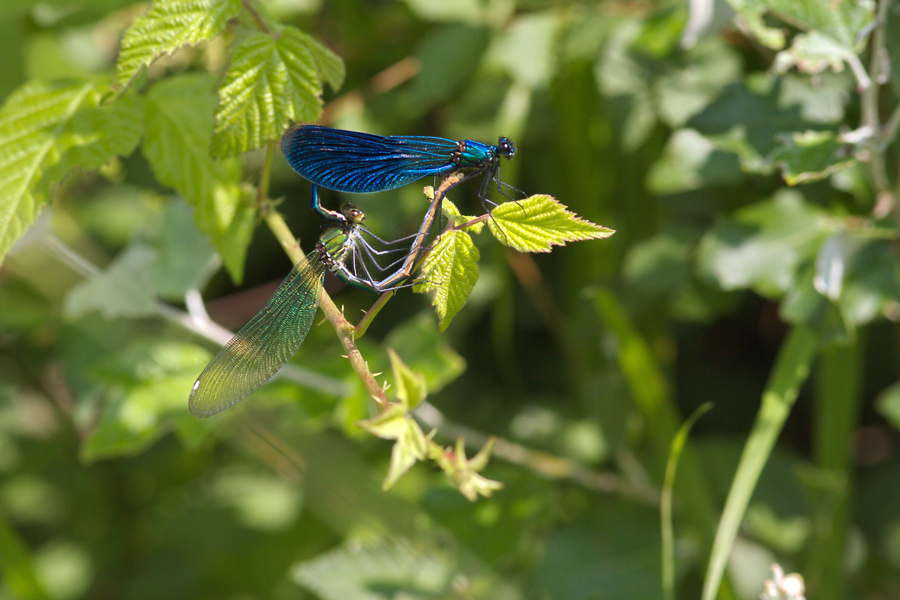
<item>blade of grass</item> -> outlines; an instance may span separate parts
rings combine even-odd
[[[772,373],[762,397],[762,404],[742,455],[718,527],[703,588],[702,600],[713,600],[721,583],[732,547],[753,491],[803,383],[807,380],[818,346],[818,338],[812,330],[796,325],[789,333],[780,350]]]
[[[670,450],[670,445],[680,426],[681,417],[677,408],[663,368],[656,359],[648,343],[632,323],[628,315],[613,294],[605,290],[596,289],[593,298],[595,307],[604,324],[617,338],[619,349],[618,353],[620,366],[635,404],[647,423],[648,434],[660,465],[664,465]],[[680,506],[702,536],[701,541],[704,555],[712,548],[715,519],[715,512],[712,501],[713,493],[697,456],[687,444],[682,452],[679,498]],[[735,597],[729,586],[723,588],[723,599]]]
[[[864,341],[858,337],[853,345],[832,347],[823,351],[816,373],[816,405],[813,450],[815,463],[826,477],[824,481],[834,483],[818,491],[814,510],[813,533],[809,546],[805,576],[810,588],[818,590],[819,600],[835,600],[847,597],[846,590],[845,548],[847,532],[851,522],[852,494],[852,447],[853,435],[858,425],[862,401]]]
[[[673,517],[673,496],[675,479],[678,462],[688,438],[688,434],[698,419],[713,407],[713,403],[707,402],[698,408],[681,427],[672,442],[669,457],[667,463],[660,508],[662,548],[662,583],[664,600],[675,600],[675,562]]]

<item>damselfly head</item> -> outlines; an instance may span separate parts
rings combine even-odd
[[[497,151],[499,155],[503,156],[508,159],[512,158],[515,153],[515,147],[512,141],[505,137],[500,137],[498,140]]]
[[[365,222],[366,218],[365,213],[351,204],[344,204],[341,208],[341,212],[350,223],[359,224]]]

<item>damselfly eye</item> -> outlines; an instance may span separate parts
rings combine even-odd
[[[505,137],[500,137],[498,141],[498,153],[502,156],[508,158],[512,158],[515,153],[515,149],[514,145],[512,141]]]

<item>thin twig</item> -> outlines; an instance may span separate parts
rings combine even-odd
[[[650,486],[645,486],[628,481],[618,475],[598,472],[583,466],[571,460],[527,447],[496,436],[492,436],[495,441],[492,456],[523,467],[544,477],[554,480],[569,480],[585,488],[605,493],[617,493],[634,499],[650,506],[659,507],[660,491]],[[426,401],[416,408],[414,415],[428,427],[434,429],[439,438],[449,440],[464,438],[467,447],[475,449],[483,446],[488,442],[489,436],[464,426],[448,421],[439,410]]]

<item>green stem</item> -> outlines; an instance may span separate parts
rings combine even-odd
[[[876,17],[877,25],[873,33],[870,51],[869,76],[871,80],[870,85],[862,92],[861,105],[862,126],[870,127],[873,132],[880,132],[880,120],[878,107],[881,88],[883,56],[885,51],[885,34],[884,30],[887,10],[892,0],[879,0]],[[872,146],[868,162],[877,194],[890,193],[890,184],[886,170],[884,152]]]
[[[260,179],[257,191],[256,204],[257,211],[262,212],[269,208],[264,206],[268,199],[272,167],[274,159],[274,149],[275,143],[270,140],[265,147],[265,152]]]

